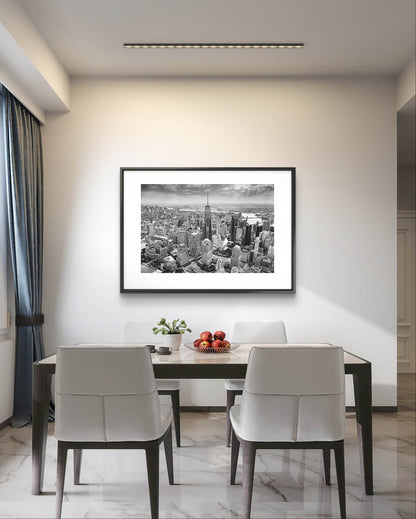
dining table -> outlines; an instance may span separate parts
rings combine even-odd
[[[245,379],[250,350],[255,344],[242,344],[237,348],[224,353],[208,353],[197,351],[182,345],[179,350],[167,355],[152,354],[152,361],[155,378],[163,379]],[[361,471],[364,491],[368,495],[373,495],[373,455],[372,432],[372,381],[371,362],[349,352],[344,349],[344,359],[345,375],[353,375],[353,382],[358,443],[360,452]],[[44,471],[52,377],[55,373],[56,365],[56,353],[33,364],[33,397],[32,420],[32,494],[38,495],[42,493]]]

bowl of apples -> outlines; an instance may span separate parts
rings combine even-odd
[[[225,353],[237,348],[241,344],[237,343],[231,343],[225,339],[226,335],[224,331],[216,331],[213,335],[210,331],[205,331],[201,333],[199,338],[192,343],[185,343],[185,346],[194,351],[206,353]]]

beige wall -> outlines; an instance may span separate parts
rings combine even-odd
[[[61,343],[118,341],[125,320],[184,317],[197,335],[200,330],[218,328],[229,330],[232,319],[251,318],[284,319],[289,341],[329,341],[373,361],[374,405],[396,405],[396,87],[394,79],[74,79],[71,89],[72,113],[49,116],[43,131],[45,170],[45,280],[44,284],[45,342],[49,354]],[[297,265],[297,293],[293,295],[252,294],[123,294],[119,294],[119,167],[124,166],[253,166],[295,166],[297,170]],[[193,382],[184,387],[183,405],[224,405],[222,384]]]
[[[413,58],[401,72],[397,79],[397,98],[396,105],[398,111],[416,95],[416,60]]]

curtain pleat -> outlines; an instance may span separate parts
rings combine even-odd
[[[44,357],[43,341],[41,324],[36,321],[42,313],[43,228],[43,175],[42,148],[40,122],[4,87],[3,98],[7,201],[11,256],[15,287],[16,307],[16,361],[14,403],[12,426],[19,427],[25,425],[31,420],[32,410],[32,378],[33,362]],[[23,318],[23,325],[19,323],[19,318]]]

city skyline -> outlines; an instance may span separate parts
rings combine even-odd
[[[141,200],[142,204],[150,205],[195,206],[203,206],[207,205],[207,194],[209,195],[209,206],[220,206],[226,203],[228,207],[233,204],[240,207],[245,205],[270,206],[274,204],[274,186],[271,184],[141,184]]]
[[[244,273],[249,274],[274,273],[274,202],[267,203],[263,200],[274,196],[274,186],[266,184],[219,184],[215,185],[201,184],[148,184],[142,186],[141,211],[141,272],[173,274],[178,273]],[[216,201],[212,202],[210,190],[215,186]],[[190,198],[194,203],[198,199],[198,209],[191,208]],[[211,209],[211,202],[220,207],[215,212]],[[242,210],[235,209],[237,203],[241,206]]]

